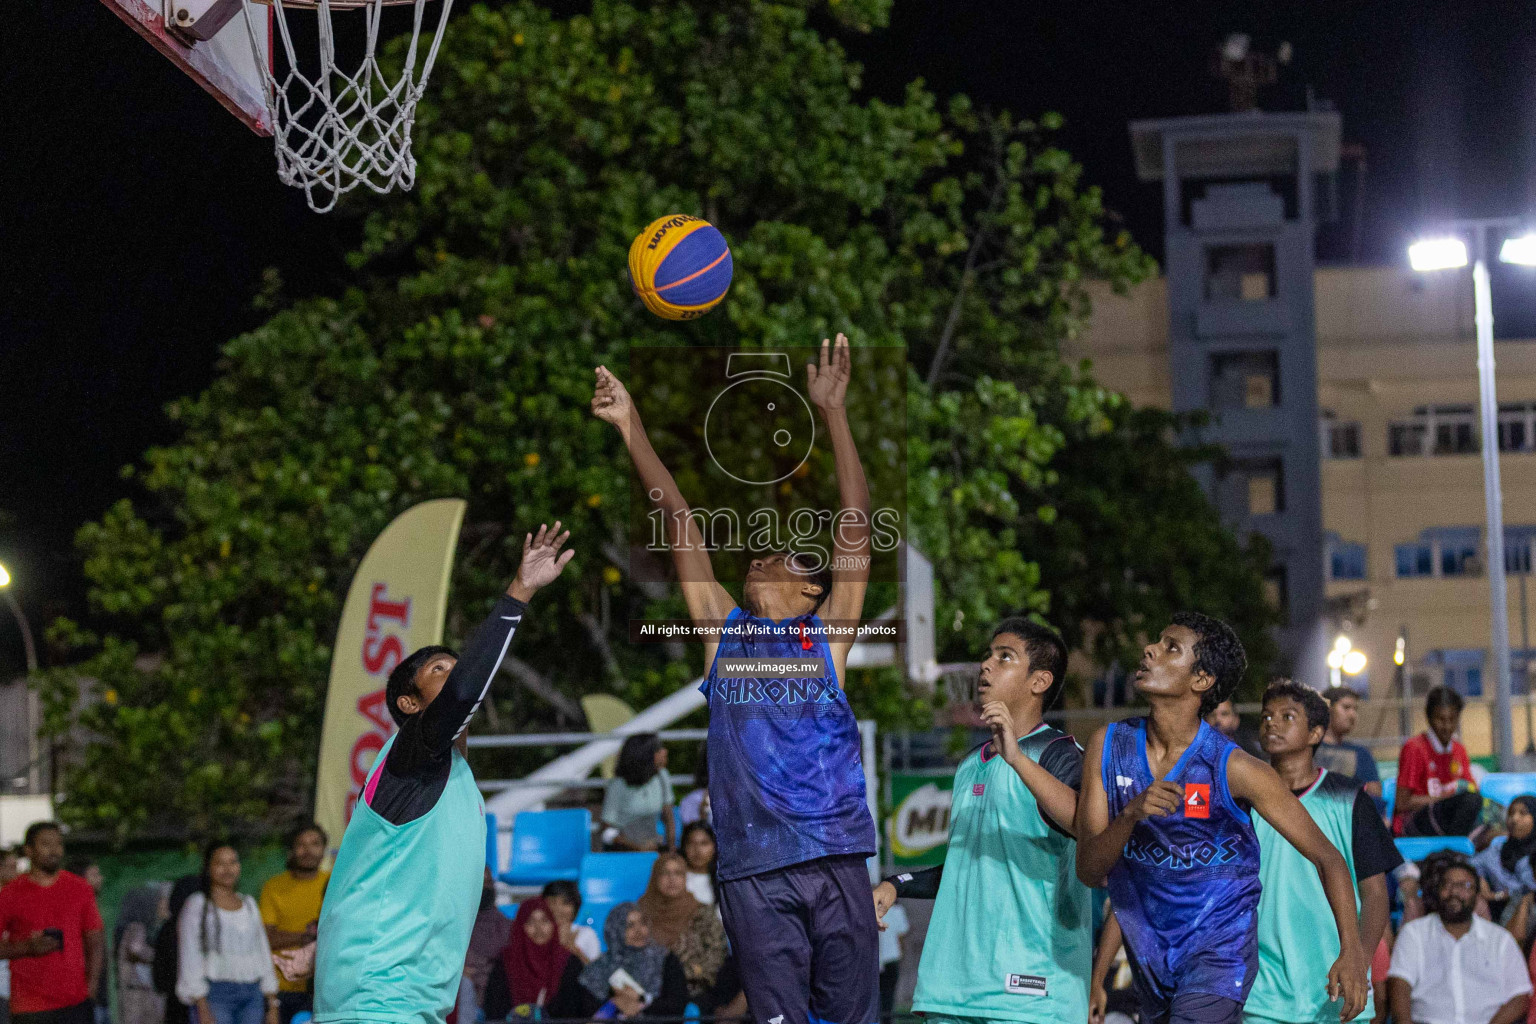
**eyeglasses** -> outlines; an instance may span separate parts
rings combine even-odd
[[[1459,892],[1470,893],[1476,891],[1476,884],[1469,881],[1447,881],[1442,883],[1440,887],[1441,891]]]

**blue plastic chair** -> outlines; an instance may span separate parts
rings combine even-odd
[[[658,855],[653,852],[622,852],[618,853],[589,853],[582,859],[578,884],[582,900],[583,922],[594,929],[602,942],[604,924],[610,910],[619,903],[638,899],[644,892],[649,882],[652,867]]]
[[[580,877],[582,860],[590,849],[591,815],[584,809],[519,812],[514,820],[511,861],[506,872],[500,876],[502,881],[519,886],[540,886],[558,879],[574,881]]]
[[[1382,796],[1385,807],[1385,815],[1389,820],[1394,813],[1397,783],[1395,778],[1382,780]]]
[[[1400,838],[1395,841],[1398,849],[1405,860],[1418,862],[1438,851],[1449,850],[1471,857],[1475,854],[1475,848],[1470,838],[1462,836],[1433,836],[1423,837]]]
[[[511,904],[504,904],[498,905],[497,909],[505,916],[509,919],[515,919],[520,904],[513,903]]]
[[[1522,795],[1536,796],[1536,773],[1489,773],[1478,788],[1483,796],[1507,807],[1513,798]]]

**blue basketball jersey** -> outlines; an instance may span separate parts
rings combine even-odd
[[[837,679],[821,620],[815,615],[776,622],[750,615],[738,607],[731,612],[714,663],[701,687],[710,708],[708,746],[711,813],[718,840],[718,870],[721,880],[734,880],[823,857],[850,854],[873,855],[876,851],[874,824],[868,804],[857,723]],[[824,668],[802,678],[758,677],[722,672],[722,659],[819,659]]]
[[[1109,874],[1108,889],[1139,983],[1153,999],[1164,1003],[1178,993],[1206,993],[1244,1001],[1257,971],[1257,906],[1260,894],[1258,841],[1248,813],[1232,798],[1227,781],[1227,762],[1235,744],[1202,721],[1197,736],[1165,778],[1183,789],[1184,806],[1177,814],[1150,817],[1136,824],[1124,853]],[[1136,718],[1108,726],[1100,765],[1111,820],[1154,781],[1146,757],[1146,718]]]

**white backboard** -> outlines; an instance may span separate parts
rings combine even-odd
[[[257,134],[271,137],[272,128],[265,98],[262,72],[244,15],[232,19],[210,40],[193,43],[185,40],[166,28],[162,0],[101,0],[117,15]],[[271,8],[253,3],[252,12],[258,25],[267,28],[258,41],[261,61],[271,60]]]

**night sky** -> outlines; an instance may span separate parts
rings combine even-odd
[[[279,270],[289,297],[336,291],[346,274],[340,259],[356,237],[356,220],[308,213],[300,194],[277,183],[270,141],[251,135],[95,0],[11,5],[1,68],[5,105],[0,293],[0,507],[13,521],[0,525],[0,560],[10,567],[36,630],[57,612],[83,613],[83,585],[70,541],[76,529],[132,490],[117,474],[149,445],[174,438],[162,406],[212,380],[220,344],[263,319],[252,303],[267,267]],[[1134,180],[1126,121],[1225,110],[1226,86],[1209,75],[1211,53],[1228,32],[1247,31],[1260,51],[1292,42],[1295,60],[1260,100],[1264,110],[1301,109],[1310,94],[1343,112],[1345,142],[1364,146],[1367,166],[1356,229],[1354,171],[1341,179],[1342,222],[1326,230],[1319,249],[1325,262],[1395,263],[1416,226],[1438,215],[1493,216],[1531,210],[1536,186],[1536,4],[1465,1],[1426,17],[1402,3],[1074,3],[1039,0],[898,0],[891,28],[872,36],[845,36],[873,94],[894,98],[917,75],[941,96],[963,91],[982,104],[1030,115],[1055,109],[1068,119],[1060,138],[1145,248],[1161,253],[1160,199],[1157,187]],[[0,678],[21,668],[15,630],[0,612]]]

